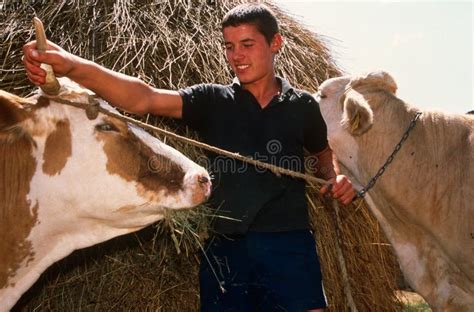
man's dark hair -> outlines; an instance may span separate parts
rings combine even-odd
[[[222,23],[222,30],[227,27],[231,26],[236,27],[245,24],[251,24],[255,25],[258,31],[265,37],[266,41],[270,44],[275,34],[279,32],[279,28],[277,20],[271,9],[265,5],[256,3],[246,3],[237,6],[229,11],[224,17]]]

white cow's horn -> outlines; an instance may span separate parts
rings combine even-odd
[[[52,95],[56,95],[59,93],[60,87],[59,83],[54,74],[53,68],[50,65],[42,63],[41,66],[46,72],[46,76],[44,84],[40,86],[43,91],[47,94]],[[44,29],[43,24],[40,19],[34,16],[33,23],[35,28],[37,44],[37,50],[43,52],[47,50],[47,41]]]

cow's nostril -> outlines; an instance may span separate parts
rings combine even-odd
[[[209,183],[209,178],[207,176],[203,175],[199,175],[198,178],[198,182],[202,184],[206,184]]]

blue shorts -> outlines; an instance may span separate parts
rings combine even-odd
[[[206,245],[206,255],[212,265],[212,269],[204,255],[201,259],[200,274],[200,287],[201,311],[205,312],[216,311],[237,311],[241,312],[252,311],[280,311],[299,312],[311,309],[325,308],[327,304],[322,285],[322,277],[313,235],[307,230],[270,233],[250,232],[244,236],[239,236],[228,238],[216,237]]]

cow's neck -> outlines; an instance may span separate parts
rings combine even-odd
[[[380,224],[386,236],[393,248],[405,277],[412,288],[416,289],[418,293],[422,294],[426,300],[433,304],[433,311],[445,311],[445,309],[435,310],[435,306],[442,307],[445,302],[449,302],[451,297],[464,298],[464,302],[472,301],[472,294],[474,290],[474,285],[467,277],[469,272],[463,267],[458,259],[453,259],[450,255],[449,247],[437,237],[435,232],[441,230],[441,228],[434,229],[421,222],[402,216],[398,212],[401,206],[386,200],[380,192],[375,191],[366,196],[366,201]],[[451,311],[469,311],[460,306]],[[470,258],[464,260],[470,262]],[[463,279],[457,279],[460,275]],[[418,207],[410,207],[415,209]]]
[[[436,212],[429,216],[431,224],[441,226],[444,221],[436,218],[442,215],[449,215],[449,207],[471,205],[464,200],[470,196],[461,192],[472,192],[472,188],[464,188],[454,189],[450,186],[456,181],[466,185],[473,185],[474,181],[470,173],[472,166],[469,160],[471,153],[468,142],[459,145],[459,140],[468,140],[471,131],[465,126],[457,125],[452,121],[448,124],[438,115],[434,113],[423,112],[422,116],[392,162],[378,180],[373,192],[377,192],[398,210],[393,213],[408,216],[424,224],[427,220],[426,211]],[[356,140],[359,148],[357,158],[357,168],[360,172],[359,176],[363,185],[369,181],[394,150],[415,115],[416,109],[400,109],[396,107],[391,111],[386,110],[379,116],[375,110],[374,124],[372,129]],[[425,198],[426,207],[419,207],[419,197]],[[462,202],[454,203],[455,198],[463,198]],[[459,146],[465,146],[467,150],[459,150]]]
[[[0,132],[0,236],[0,291],[5,288],[11,286],[11,281],[23,263],[30,263],[35,257],[32,244],[28,239],[31,231],[37,222],[37,204],[29,201],[28,197],[30,182],[34,174],[36,167],[36,162],[32,155],[32,152],[34,147],[33,143],[28,135],[21,133],[21,129],[11,129],[19,133],[10,133]]]
[[[98,224],[95,228],[91,223],[84,225],[81,233],[71,231],[71,233],[51,233],[62,226],[58,224],[52,225],[47,219],[43,222],[34,227],[30,236],[32,240],[33,251],[28,259],[19,262],[15,273],[4,288],[0,287],[0,312],[9,311],[13,306],[21,297],[37,280],[44,271],[53,264],[66,257],[74,251],[94,245],[110,239],[117,236],[129,233],[137,229],[116,229],[108,228],[106,229]],[[51,222],[57,222],[53,219]]]
[[[18,134],[19,138],[10,138],[0,137],[3,142],[0,143],[0,216],[0,251],[0,288],[7,286],[9,276],[13,275],[18,266],[18,264],[34,257],[31,244],[27,239],[32,229],[35,225],[37,221],[37,204],[29,201],[28,197],[30,182],[34,174],[36,167],[36,162],[32,155],[33,143],[27,135]]]
[[[473,217],[467,201],[472,195],[463,196],[462,192],[473,192],[471,188],[454,188],[453,185],[473,185],[472,166],[469,161],[469,144],[459,144],[459,140],[468,140],[473,130],[469,128],[444,119],[440,114],[424,112],[422,117],[391,164],[369,193],[368,204],[382,226],[396,252],[405,275],[411,278],[410,283],[433,302],[446,299],[449,294],[431,286],[450,284],[449,276],[463,275],[473,277],[472,264],[468,263],[472,257],[466,257],[468,248],[472,241],[469,235],[469,222]],[[363,180],[368,181],[383,163],[400,139],[415,111],[409,110],[393,113],[392,119],[385,113],[381,119],[371,130],[358,140],[359,152],[358,169]],[[473,290],[473,285],[461,285],[456,291],[461,294],[466,289]],[[452,229],[447,229],[445,224],[458,224],[454,237]],[[466,145],[467,150],[458,150],[461,145]],[[438,262],[427,259],[438,259]]]
[[[43,207],[39,208],[39,204],[30,193],[32,189],[31,183],[39,165],[34,155],[40,153],[41,146],[19,128],[8,132],[0,132],[0,255],[0,312],[8,311],[26,290],[30,288],[38,278],[49,266],[68,255],[75,250],[96,244],[116,236],[130,232],[130,229],[97,229],[92,225],[84,225],[79,232],[80,224],[77,231],[68,230],[68,234],[61,232],[50,232],[65,228],[63,224],[71,224],[69,220],[64,220],[59,213],[56,218],[38,219],[50,207]],[[89,231],[82,231],[85,227]],[[88,222],[94,224],[94,220]]]

